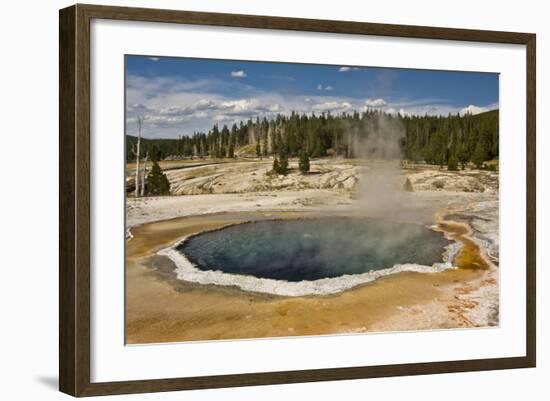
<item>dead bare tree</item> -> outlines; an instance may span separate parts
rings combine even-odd
[[[137,117],[138,126],[138,130],[137,149],[135,153],[136,155],[136,166],[135,187],[135,197],[141,196],[140,195],[140,148],[141,134],[142,122],[143,120],[141,116]]]
[[[140,195],[143,197],[145,194],[145,180],[147,173],[147,163],[149,158],[149,154],[147,151],[143,165],[143,171],[141,174],[141,190]]]

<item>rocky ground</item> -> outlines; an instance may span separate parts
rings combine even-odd
[[[217,213],[247,212],[262,213],[266,216],[278,212],[320,212],[335,213],[380,212],[380,209],[368,209],[369,204],[376,203],[391,218],[433,225],[436,216],[467,225],[471,230],[470,236],[478,245],[491,266],[485,275],[474,282],[457,282],[449,292],[451,301],[434,301],[434,308],[450,308],[449,313],[467,326],[484,326],[498,324],[498,291],[499,219],[498,172],[470,169],[454,171],[426,165],[413,165],[397,166],[388,179],[395,180],[394,192],[382,194],[380,182],[369,181],[369,172],[376,168],[376,164],[364,160],[332,159],[312,160],[310,173],[305,175],[298,171],[297,160],[290,160],[291,170],[287,176],[270,174],[272,159],[259,160],[215,161],[176,162],[163,167],[171,184],[172,196],[134,198],[130,195],[126,202],[128,235],[133,227],[152,222],[187,216],[196,216]],[[394,314],[397,323],[401,325],[411,312],[404,308]],[[404,192],[403,185],[409,179],[413,192]],[[428,311],[427,305],[416,305],[421,310]],[[438,314],[443,319],[449,318],[443,312]],[[131,180],[131,169],[128,176]]]
[[[298,171],[297,160],[290,160],[290,172],[286,175],[271,174],[272,159],[258,160],[242,160],[231,162],[204,160],[163,166],[171,185],[172,196],[135,198],[127,196],[127,219],[129,227],[151,221],[190,215],[230,211],[289,210],[321,207],[340,208],[344,205],[372,203],[385,195],[381,207],[399,197],[401,202],[393,209],[417,209],[428,210],[432,219],[434,209],[444,209],[458,215],[456,219],[470,223],[481,232],[495,231],[494,223],[498,221],[498,179],[498,172],[471,169],[451,171],[428,165],[409,165],[399,168],[389,176],[381,180],[395,180],[393,192],[382,194],[388,188],[364,178],[377,166],[364,160],[352,159],[324,159],[311,161],[310,173],[304,175]],[[413,191],[406,196],[401,192],[406,179],[410,181]],[[499,239],[488,233],[486,241],[493,242]],[[129,168],[128,180],[132,178]]]
[[[470,169],[455,171],[449,171],[445,168],[441,169],[436,167],[423,165],[405,167],[405,172],[411,181],[415,191],[430,191],[432,190],[473,193],[490,193],[494,194],[498,193],[499,184],[499,180],[498,172],[474,169]]]
[[[175,195],[187,195],[225,193],[244,193],[266,191],[316,189],[353,189],[357,183],[361,168],[351,164],[328,160],[316,161],[312,163],[310,173],[306,175],[300,174],[297,167],[297,161],[292,161],[290,165],[291,171],[286,175],[271,174],[272,159],[252,162],[248,161],[211,165],[175,170],[171,170],[166,173],[171,185],[171,193]]]
[[[224,160],[201,160],[182,162],[166,162],[163,167],[171,185],[171,194],[176,195],[239,193],[286,190],[321,189],[338,189],[353,190],[357,185],[361,176],[372,167],[372,163],[358,159],[323,159],[311,161],[311,168],[308,174],[301,174],[298,170],[298,160],[291,160],[289,174],[285,175],[271,174],[273,159],[267,158],[263,160],[239,160],[231,162]],[[404,165],[403,174],[409,178],[415,191],[448,191],[474,193],[487,192],[494,193],[498,192],[498,172],[473,169],[454,171],[427,165]],[[133,185],[133,171],[130,167],[127,172],[127,183]]]

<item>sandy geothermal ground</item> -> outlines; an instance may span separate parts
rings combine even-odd
[[[312,161],[310,174],[303,176],[297,172],[297,161],[291,161],[292,172],[285,177],[265,174],[271,169],[272,160],[172,162],[163,166],[171,184],[172,197],[127,198],[126,329],[128,343],[141,343],[367,332],[496,326],[499,322],[498,295],[498,172],[473,170],[451,172],[431,166],[403,166],[388,177],[401,185],[408,177],[415,192],[396,191],[389,197],[380,196],[378,184],[363,178],[376,169],[376,164],[360,160],[323,159]],[[434,225],[462,245],[454,261],[455,268],[438,273],[400,272],[335,294],[291,297],[244,291],[232,286],[198,284],[177,279],[173,261],[156,253],[191,234],[232,224],[261,219],[310,217],[332,215],[375,215],[386,212],[395,220]]]

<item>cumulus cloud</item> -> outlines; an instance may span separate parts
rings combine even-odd
[[[231,76],[234,77],[243,78],[248,76],[244,70],[239,70],[237,71],[231,71]]]
[[[365,101],[365,105],[368,107],[374,107],[374,108],[378,107],[382,107],[387,105],[387,102],[383,99],[381,98],[371,99],[370,98]]]
[[[353,109],[352,108],[352,104],[348,102],[329,101],[327,102],[321,103],[313,105],[312,108],[313,111],[325,112],[329,111],[334,112],[341,112],[349,110]]]
[[[337,96],[330,92],[333,86],[326,84],[319,84],[314,94],[295,95],[262,90],[245,85],[246,80],[232,79],[221,80],[209,79],[190,81],[168,77],[155,77],[129,76],[127,80],[126,94],[127,104],[126,109],[127,133],[134,136],[137,132],[137,117],[143,118],[145,122],[142,133],[147,137],[166,138],[182,135],[191,135],[194,131],[207,132],[215,122],[229,125],[250,119],[263,118],[274,118],[278,114],[288,115],[293,111],[302,114],[329,112],[333,114],[359,112],[374,108],[385,112],[404,115],[443,115],[469,112],[474,113],[497,108],[499,104],[484,106],[453,106],[448,104],[445,99],[424,98],[406,99],[392,99]]]
[[[211,109],[215,107],[215,103],[213,100],[205,99],[201,99],[195,103],[195,108],[198,110],[206,110]]]
[[[189,104],[163,107],[151,107],[138,103],[132,103],[127,106],[127,123],[135,124],[138,116],[142,117],[147,123],[144,128],[147,134],[157,134],[160,130],[164,131],[180,129],[203,130],[210,129],[213,121],[236,122],[259,116],[273,117],[280,112],[289,112],[277,102],[272,99],[248,98],[228,99],[218,96],[213,96],[209,98],[201,98]],[[130,134],[132,129],[130,126]]]
[[[478,114],[498,108],[498,105],[494,104],[486,106],[478,106],[471,104],[459,110],[461,115],[469,114],[474,115]]]
[[[346,72],[358,70],[360,69],[357,67],[356,67],[343,66],[338,69],[338,72]]]
[[[412,113],[411,113],[404,109],[403,108],[397,109],[396,109],[392,107],[386,109],[383,111],[389,114],[397,115],[398,114],[402,116],[412,116]]]
[[[137,116],[138,115],[144,115],[149,113],[152,111],[148,107],[140,103],[132,103],[134,104],[129,104],[127,107],[127,112]]]

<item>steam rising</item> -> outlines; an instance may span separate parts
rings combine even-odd
[[[405,128],[399,119],[383,113],[377,113],[373,119],[368,120],[366,127],[366,135],[349,135],[354,156],[363,159],[367,159],[368,165],[362,169],[358,187],[358,194],[359,200],[357,204],[360,212],[370,216],[384,216],[401,208],[405,199],[406,195],[402,190],[403,180],[400,169],[401,150],[400,143],[405,136]]]
[[[367,120],[362,133],[347,131],[347,143],[351,145],[353,157],[365,158],[370,160],[399,161],[401,157],[400,141],[405,137],[405,129],[400,119],[391,116],[385,113],[376,113],[373,118]]]
[[[263,246],[271,260],[276,260],[276,255],[269,254],[273,249],[284,248],[289,252],[298,244],[308,251],[308,240],[315,233],[324,236],[323,247],[311,255],[304,253],[313,267],[323,266],[336,267],[335,256],[354,261],[339,268],[338,275],[321,275],[322,278],[308,278],[300,277],[295,280],[276,276],[258,277],[249,274],[221,271],[214,260],[210,266],[199,268],[177,249],[187,240],[158,253],[172,259],[177,266],[176,272],[179,279],[206,284],[229,285],[236,286],[244,290],[288,296],[318,295],[336,293],[383,276],[404,271],[435,273],[452,267],[452,260],[457,251],[458,243],[447,244],[439,262],[427,261],[415,261],[417,247],[426,247],[428,241],[420,235],[418,221],[433,222],[433,214],[426,205],[420,205],[413,195],[402,190],[405,178],[401,170],[401,142],[405,136],[405,128],[400,119],[384,113],[375,113],[365,120],[359,132],[359,127],[349,127],[344,136],[350,156],[361,165],[357,194],[357,198],[345,212],[383,220],[392,220],[400,223],[413,222],[417,224],[398,224],[396,229],[386,235],[375,233],[368,238],[352,231],[352,225],[347,226],[344,234],[340,231],[332,237],[330,231],[320,227],[304,234],[304,238],[288,241],[297,231],[294,227],[287,232],[274,231],[267,225],[260,225],[265,232],[261,235],[269,237],[268,246]],[[362,266],[373,253],[380,260],[389,260],[394,257],[405,257],[394,265],[381,264],[382,269],[353,270],[351,266]],[[247,261],[248,254],[246,250],[239,253],[236,265],[262,266],[254,261]],[[259,234],[242,243],[249,245],[260,238]],[[302,257],[300,248],[293,251],[292,258]],[[359,224],[377,224],[366,219]],[[414,249],[411,255],[406,252],[411,245]],[[237,244],[231,243],[228,249],[233,250]],[[234,241],[234,236],[228,236],[228,241]]]

